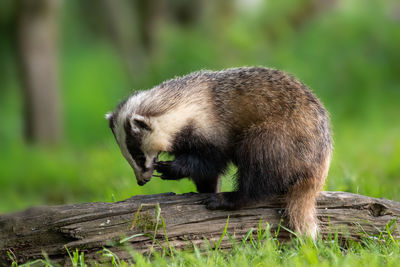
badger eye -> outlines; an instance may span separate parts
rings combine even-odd
[[[137,157],[137,161],[141,162],[145,162],[146,160],[145,156],[143,155],[138,155]]]

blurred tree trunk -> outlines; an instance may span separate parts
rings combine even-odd
[[[299,30],[301,27],[311,20],[323,13],[327,10],[331,8],[336,4],[337,0],[306,0],[294,13],[288,15],[288,19],[291,25],[295,30]]]
[[[221,0],[213,2],[216,13],[215,15],[217,23],[223,28],[229,28],[236,14],[235,6],[235,2],[234,1],[226,0]]]
[[[162,22],[165,18],[166,12],[166,7],[167,3],[166,0],[136,0],[136,7],[138,11],[139,21],[139,26],[142,43],[148,54],[151,55],[157,50],[158,46],[157,47],[158,40],[160,33],[160,27]]]
[[[132,3],[126,0],[100,0],[101,12],[105,17],[107,33],[121,56],[125,66],[131,79],[139,72],[145,68],[146,62],[146,56],[143,51],[143,47],[140,40],[140,33],[137,27],[138,23],[138,18]]]
[[[210,6],[210,4],[216,5],[220,5],[221,2],[225,2],[227,0],[219,0],[211,3],[204,0],[169,0],[166,9],[168,9],[168,13],[172,15],[173,19],[179,23],[179,25],[186,26],[193,26],[201,20],[205,9],[206,5]],[[234,3],[233,1],[230,2]]]
[[[29,142],[42,143],[54,143],[60,140],[61,134],[61,121],[58,66],[58,27],[60,0],[19,0],[18,23],[17,27],[18,35],[17,41],[18,43],[19,63],[21,70],[23,85],[23,91],[25,114],[25,130],[26,137]]]
[[[158,46],[159,29],[165,15],[166,0],[117,0],[101,0],[100,2],[102,11],[101,12],[105,16],[108,33],[123,59],[126,68],[131,78],[137,76],[138,73],[147,67],[148,57],[153,55],[156,51]]]

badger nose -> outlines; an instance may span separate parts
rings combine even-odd
[[[150,181],[150,179],[146,179],[138,181],[137,182],[140,187],[141,186],[145,185],[146,183]]]

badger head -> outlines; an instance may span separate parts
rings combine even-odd
[[[150,145],[148,141],[151,135],[153,130],[149,119],[143,116],[136,114],[132,114],[121,112],[115,114],[112,112],[107,114],[106,113],[106,118],[123,155],[133,169],[138,183],[141,186],[147,183],[152,177],[154,169],[154,163],[157,159],[159,151]]]

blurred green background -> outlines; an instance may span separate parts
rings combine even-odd
[[[196,191],[191,181],[161,181],[155,178],[143,187],[137,185],[132,171],[121,155],[103,115],[134,90],[147,89],[167,79],[201,69],[217,70],[229,67],[260,65],[285,70],[302,80],[319,96],[331,114],[335,145],[334,156],[325,190],[348,191],[378,197],[400,200],[400,2],[395,0],[296,0],[292,1],[254,0],[219,1],[205,0],[123,0],[119,1],[37,0],[1,0],[0,8],[0,213],[20,210],[33,205],[122,200],[134,195],[174,191],[178,193]],[[29,132],[29,107],[32,95],[27,94],[33,73],[41,73],[40,81],[57,95],[59,102],[51,94],[41,98],[42,107],[57,103],[56,134],[46,141],[46,136]],[[35,25],[50,25],[54,31],[47,40],[45,31],[29,37],[29,32],[39,29]],[[223,190],[231,190],[231,174],[223,180]],[[42,61],[53,61],[51,71],[47,73]],[[45,85],[52,75],[56,77],[55,82]],[[52,51],[44,46],[49,43],[55,44]],[[32,62],[31,71],[27,71],[27,61]],[[35,47],[27,52],[30,41]],[[42,24],[36,22],[47,16]]]

